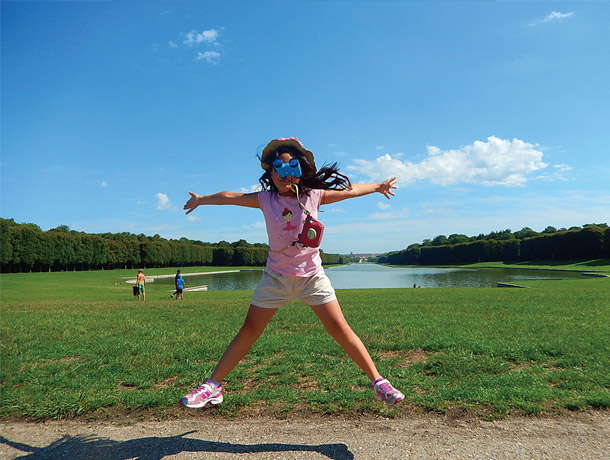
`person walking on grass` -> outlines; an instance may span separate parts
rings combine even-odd
[[[297,138],[281,138],[270,141],[259,157],[264,172],[259,181],[264,191],[252,193],[222,192],[210,195],[199,195],[192,192],[184,207],[187,215],[202,205],[234,205],[261,209],[265,219],[270,249],[261,280],[254,293],[243,325],[224,353],[208,380],[180,399],[180,405],[191,408],[201,408],[209,404],[219,404],[223,401],[222,381],[250,350],[278,309],[284,307],[289,300],[298,299],[309,305],[329,333],[367,376],[370,380],[377,399],[391,406],[403,400],[405,396],[379,374],[371,357],[365,346],[346,321],[332,286],[322,267],[319,245],[324,228],[317,219],[319,206],[374,193],[380,193],[389,199],[394,193],[396,178],[391,178],[379,183],[363,184],[352,184],[348,177],[338,171],[337,163],[316,169],[313,153],[305,148]],[[286,220],[290,214],[290,223]]]
[[[180,299],[184,300],[183,293],[183,292],[185,284],[184,280],[181,274],[181,270],[177,270],[177,272],[175,276],[175,292],[169,296],[172,298],[176,295],[176,299],[180,298]]]

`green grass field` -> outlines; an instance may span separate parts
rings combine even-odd
[[[522,282],[532,289],[398,289],[337,291],[348,321],[368,347],[381,373],[406,394],[406,402],[392,409],[375,400],[367,379],[326,333],[309,308],[296,304],[278,312],[261,338],[225,382],[225,402],[218,407],[203,409],[220,416],[232,417],[262,411],[281,417],[294,413],[407,415],[415,411],[466,411],[489,419],[514,414],[547,414],[565,410],[609,409],[610,399],[610,278],[584,278],[580,280]],[[178,416],[188,410],[178,407],[177,400],[207,377],[243,321],[252,291],[186,293],[184,302],[168,299],[167,286],[148,284],[146,302],[135,302],[126,279],[135,277],[135,271],[120,271],[14,274],[1,274],[1,418],[41,420],[84,416],[99,418],[151,412],[157,416]],[[585,267],[563,264],[561,268],[610,272],[609,260]],[[147,275],[176,273],[173,269],[146,270]],[[190,272],[207,270],[193,267]]]

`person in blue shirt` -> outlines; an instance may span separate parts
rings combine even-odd
[[[178,274],[176,278],[176,298],[184,299],[183,295],[184,285],[185,285],[184,280],[181,274]]]
[[[175,287],[176,291],[172,294],[171,293],[170,298],[173,298],[175,295],[177,300],[177,298],[183,299],[183,292],[185,283],[180,270],[177,270],[177,272],[175,278]]]

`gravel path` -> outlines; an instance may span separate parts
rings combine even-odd
[[[233,421],[196,418],[165,421],[139,422],[125,425],[114,423],[67,421],[40,423],[0,422],[0,459],[138,460],[177,459],[335,459],[483,459],[487,460],[546,459],[610,459],[610,412],[586,412],[551,418],[513,418],[493,422],[444,418],[431,416],[395,419],[367,418],[340,419],[318,417],[299,419],[280,420],[264,417]]]

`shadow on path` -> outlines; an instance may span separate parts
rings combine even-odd
[[[99,460],[124,460],[128,459],[145,460],[160,460],[169,455],[174,455],[184,452],[213,452],[243,454],[247,453],[278,452],[314,452],[334,460],[341,460],[354,459],[353,455],[345,444],[331,444],[309,445],[274,443],[250,444],[239,444],[208,441],[183,437],[196,432],[196,430],[169,437],[146,437],[124,441],[116,441],[91,435],[64,436],[45,447],[36,447],[16,442],[0,437],[0,442],[26,453],[15,459],[42,460],[59,459],[86,460],[94,459]]]

